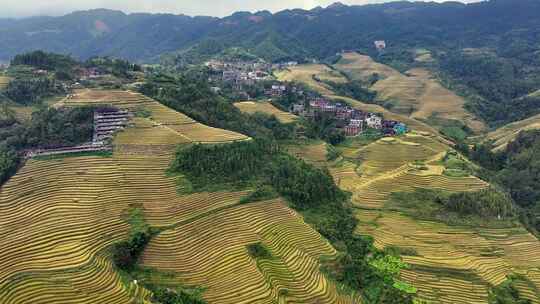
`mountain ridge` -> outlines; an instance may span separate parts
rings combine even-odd
[[[139,61],[149,61],[164,53],[185,49],[211,38],[224,40],[233,36],[232,44],[240,44],[243,38],[250,41],[251,35],[274,31],[287,38],[297,39],[303,43],[308,42],[305,52],[285,51],[286,57],[301,58],[304,52],[315,58],[328,57],[340,49],[358,48],[363,49],[371,48],[373,40],[382,39],[392,40],[396,45],[404,45],[418,41],[428,43],[443,32],[440,38],[473,45],[480,43],[496,30],[505,32],[520,28],[531,29],[540,22],[534,12],[540,10],[540,2],[533,0],[508,1],[500,0],[467,4],[452,2],[438,3],[400,1],[380,4],[354,5],[333,4],[325,8],[317,8],[310,10],[290,9],[272,13],[266,11],[252,12],[238,12],[222,18],[203,16],[137,13],[126,14],[120,11],[101,9],[74,12],[60,17],[32,17],[20,19],[1,19],[0,42],[6,46],[0,53],[0,60],[7,60],[16,54],[39,48],[49,51],[69,53],[77,57],[85,58],[100,55],[116,56]],[[103,22],[111,31],[104,37],[96,36],[94,23],[98,21]],[[277,56],[267,56],[271,60],[290,59]],[[122,37],[127,32],[136,33],[135,37]],[[145,52],[138,53],[144,46],[151,48]],[[479,39],[466,32],[468,27]],[[406,37],[417,30],[417,37]],[[335,39],[328,37],[327,33],[334,33]],[[394,34],[388,29],[395,29]],[[152,36],[156,38],[147,40]]]

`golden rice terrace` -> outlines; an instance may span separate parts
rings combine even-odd
[[[239,203],[250,191],[231,191],[208,193],[180,194],[176,179],[165,174],[177,145],[194,142],[219,143],[250,139],[240,134],[203,125],[150,99],[132,92],[84,90],[63,101],[66,106],[85,104],[107,104],[138,111],[143,107],[150,115],[134,118],[128,127],[114,137],[114,153],[110,157],[86,156],[42,160],[38,159],[29,160],[16,176],[7,182],[0,191],[0,266],[0,299],[2,304],[43,303],[150,303],[151,293],[137,282],[127,280],[118,272],[111,259],[111,246],[127,237],[130,229],[126,216],[132,208],[141,209],[149,225],[161,229],[161,233],[150,242],[141,259],[141,265],[165,273],[168,284],[204,287],[203,299],[210,303],[359,303],[320,271],[321,259],[331,260],[336,257],[336,250],[280,199],[250,204]],[[248,254],[247,245],[261,243],[272,252],[272,259],[255,259]]]

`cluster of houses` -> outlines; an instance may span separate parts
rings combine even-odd
[[[85,80],[96,79],[102,77],[106,75],[106,73],[104,73],[97,68],[93,67],[89,68],[83,67],[79,67],[76,71],[76,73],[79,79],[83,81]]]
[[[210,81],[220,80],[226,83],[231,83],[236,86],[248,85],[252,85],[259,81],[270,79],[269,78],[271,74],[272,65],[263,61],[241,61],[227,62],[216,60],[212,60],[205,63],[206,66],[212,71],[214,76]]]
[[[312,118],[323,113],[333,116],[337,120],[336,127],[343,130],[345,136],[353,136],[360,135],[366,128],[380,130],[384,136],[389,136],[402,135],[408,131],[407,126],[401,122],[390,120],[386,120],[379,114],[369,112],[365,112],[340,103],[334,103],[323,98],[318,97],[310,99],[308,105],[302,103],[294,104],[290,110],[295,114],[308,118]]]

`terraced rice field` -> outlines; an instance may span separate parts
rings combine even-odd
[[[494,145],[494,150],[499,151],[505,149],[508,144],[516,138],[521,131],[535,130],[540,129],[540,115],[536,115],[527,119],[508,124],[489,133],[482,139],[488,141],[493,141]]]
[[[285,146],[289,154],[293,155],[315,166],[319,167],[326,166],[327,160],[327,156],[328,152],[326,143],[321,141],[319,142],[309,141],[303,144],[298,144],[298,142],[292,143]]]
[[[333,94],[331,87],[314,79],[326,80],[338,83],[344,83],[348,81],[344,76],[331,69],[327,66],[319,64],[307,64],[293,67],[283,71],[276,73],[276,77],[281,81],[298,81],[307,84],[309,87],[323,95],[329,95]]]
[[[288,112],[283,111],[277,108],[268,102],[250,101],[246,101],[244,102],[238,102],[234,104],[239,110],[245,113],[249,114],[253,114],[258,112],[276,116],[279,121],[283,123],[291,123],[297,120],[298,118],[297,116],[292,114]]]
[[[122,135],[119,144],[123,146],[127,144],[124,142],[134,140],[137,145],[147,140],[148,146],[154,146],[162,144],[175,144],[188,142],[207,143],[220,143],[243,140],[249,140],[247,136],[234,132],[226,130],[213,128],[197,122],[186,115],[175,111],[165,106],[154,100],[136,92],[116,90],[94,90],[86,89],[76,91],[73,95],[63,100],[59,105],[71,106],[94,105],[112,105],[119,108],[131,110],[133,112],[144,110],[150,113],[150,116],[146,122],[139,121],[134,125],[135,130],[129,129],[126,134]],[[155,130],[156,138],[152,135]],[[152,125],[152,129],[148,128]]]
[[[324,277],[319,271],[319,259],[323,256],[334,256],[335,250],[303,221],[298,215],[278,200],[252,204],[236,206],[223,211],[215,212],[206,217],[193,221],[181,222],[152,241],[142,257],[144,265],[178,273],[178,279],[188,285],[202,285],[207,287],[204,297],[211,303],[350,303],[352,299],[341,295],[336,286]],[[246,245],[261,242],[271,251],[272,258],[255,260],[248,255]]]
[[[450,226],[435,222],[414,220],[398,213],[375,210],[362,210],[357,213],[361,223],[358,228],[359,232],[374,236],[376,247],[383,248],[391,245],[403,248],[413,248],[417,254],[403,257],[412,268],[404,271],[401,278],[419,288],[419,296],[434,303],[487,303],[487,293],[489,286],[502,283],[507,275],[514,272],[526,275],[533,285],[537,286],[540,282],[536,275],[540,269],[540,242],[522,227],[499,229],[478,228]],[[540,302],[539,293],[529,286],[520,286],[523,294],[528,296],[535,304]]]
[[[150,292],[134,282],[125,280],[112,265],[109,249],[114,243],[125,239],[130,229],[125,217],[133,206],[141,209],[149,225],[164,228],[163,232],[152,241],[144,254],[143,263],[163,271],[175,271],[170,280],[183,285],[196,285],[207,288],[202,296],[210,303],[353,303],[353,299],[320,272],[320,258],[331,259],[336,253],[332,246],[304,222],[301,217],[279,200],[250,204],[238,204],[249,191],[179,194],[176,179],[165,174],[177,144],[187,140],[174,130],[177,126],[194,124],[188,118],[178,124],[177,115],[164,108],[153,104],[152,119],[136,117],[130,127],[117,135],[114,142],[115,150],[112,157],[73,157],[49,161],[29,160],[19,173],[0,189],[0,300],[1,304],[80,303],[149,303]],[[246,245],[261,241],[272,253],[272,259],[254,259],[248,255]]]
[[[14,112],[15,116],[16,119],[20,121],[30,120],[32,115],[32,114],[36,109],[35,107],[27,106],[11,106],[10,109]]]
[[[353,79],[366,80],[376,72],[382,79],[376,82],[371,88],[378,93],[377,99],[384,102],[388,101],[396,103],[391,111],[418,119],[427,119],[433,116],[441,119],[462,121],[475,131],[479,132],[485,130],[485,125],[473,115],[464,109],[465,100],[441,85],[429,71],[423,68],[415,68],[408,71],[403,74],[385,65],[373,61],[370,57],[354,53],[343,54],[343,59],[333,67],[343,72]]]
[[[25,167],[2,188],[0,195],[0,243],[3,249],[0,255],[0,298],[3,303],[96,303],[96,299],[106,303],[128,303],[132,298],[146,294],[134,285],[124,286],[119,275],[113,270],[106,248],[125,237],[129,227],[121,218],[121,214],[129,202],[137,198],[130,192],[121,169],[112,159],[94,158],[71,158],[60,161],[29,161]]]
[[[352,201],[357,207],[375,209],[382,208],[392,192],[405,191],[412,191],[416,187],[438,189],[452,191],[478,190],[487,187],[486,183],[475,177],[455,178],[442,175],[444,167],[434,164],[441,159],[448,147],[431,137],[417,134],[410,134],[401,138],[385,138],[358,150],[356,157],[361,164],[354,169],[354,174],[350,172],[344,176],[342,167],[330,170],[340,174],[335,175],[337,184],[353,193]],[[417,160],[426,163],[427,170],[418,170],[414,164]]]
[[[342,59],[333,66],[338,70],[346,74],[352,79],[357,80],[366,81],[374,74],[378,74],[381,78],[386,78],[401,75],[398,71],[386,65],[375,62],[372,58],[366,55],[362,55],[357,53],[346,53],[342,55]]]
[[[4,89],[8,84],[11,79],[9,77],[1,76],[0,77],[0,90]]]
[[[419,289],[419,298],[435,303],[487,303],[489,286],[499,284],[505,280],[506,275],[516,272],[525,275],[530,280],[530,284],[520,284],[519,289],[535,303],[540,303],[539,291],[540,281],[540,241],[522,227],[493,229],[477,227],[450,226],[439,222],[418,220],[388,209],[384,207],[391,193],[398,191],[412,191],[416,188],[441,189],[449,191],[468,191],[481,189],[487,186],[485,182],[475,177],[454,178],[442,175],[442,168],[437,162],[449,147],[438,141],[435,137],[418,134],[409,134],[403,137],[384,139],[358,149],[356,153],[348,152],[351,159],[357,159],[356,163],[348,161],[329,164],[331,173],[339,186],[353,193],[352,202],[357,208],[356,214],[361,223],[357,228],[358,234],[367,234],[373,236],[377,247],[381,249],[391,245],[414,250],[415,254],[405,255],[404,260],[412,267],[402,272],[402,279]],[[416,161],[422,161],[428,170],[420,170],[412,164]]]

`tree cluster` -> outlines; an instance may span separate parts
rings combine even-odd
[[[447,74],[456,82],[466,85],[468,92],[462,92],[469,97],[466,107],[491,125],[496,126],[515,121],[524,119],[540,112],[540,98],[529,97],[528,94],[538,89],[540,85],[540,80],[533,71],[540,71],[540,66],[534,68],[529,64],[512,57],[508,58],[488,54],[472,55],[465,54],[460,50],[455,50],[440,57],[440,69]]]
[[[163,304],[206,304],[206,302],[199,297],[195,295],[189,293],[183,290],[176,291],[176,290],[167,289],[163,288],[153,290],[152,300],[158,303]]]
[[[32,52],[16,55],[11,62],[11,65],[15,66],[18,65],[25,65],[34,67],[34,68],[51,71],[65,71],[70,70],[79,63],[75,60],[69,56],[59,54],[49,53],[40,50]]]
[[[15,102],[22,105],[34,105],[42,101],[44,98],[53,96],[57,94],[65,93],[65,88],[58,82],[55,79],[46,77],[37,77],[33,78],[22,78],[11,80],[5,91],[5,95],[10,99]]]
[[[493,152],[490,144],[480,144],[469,150],[467,147],[463,147],[463,152],[486,169],[486,172],[479,172],[492,183],[500,184],[510,195],[517,205],[523,208],[522,215],[522,219],[526,225],[530,228],[540,231],[540,219],[537,218],[536,211],[540,206],[540,131],[536,130],[521,132],[514,141],[510,142],[504,151],[497,152]]]
[[[517,212],[513,202],[511,198],[505,194],[492,188],[489,188],[475,192],[460,192],[451,194],[448,197],[440,198],[439,202],[442,203],[447,210],[453,211],[463,215],[475,215],[483,217],[504,218],[510,218],[516,216]]]
[[[82,65],[87,68],[96,68],[103,74],[111,74],[117,77],[122,78],[128,78],[128,79],[132,77],[131,72],[142,72],[142,67],[136,64],[130,63],[129,61],[121,59],[106,57],[93,57],[84,62]]]
[[[135,267],[137,263],[139,258],[143,252],[146,246],[152,237],[151,233],[148,231],[141,231],[134,234],[129,240],[125,241],[115,244],[113,251],[113,262],[119,269],[123,270],[128,271]]]
[[[34,113],[29,121],[18,122],[9,111],[9,107],[3,106],[3,113],[0,117],[0,123],[3,127],[0,130],[0,185],[15,173],[21,161],[20,154],[24,149],[39,148],[55,148],[76,145],[90,141],[92,137],[93,127],[93,108],[88,107],[84,107],[69,109],[58,109],[42,107]]]

